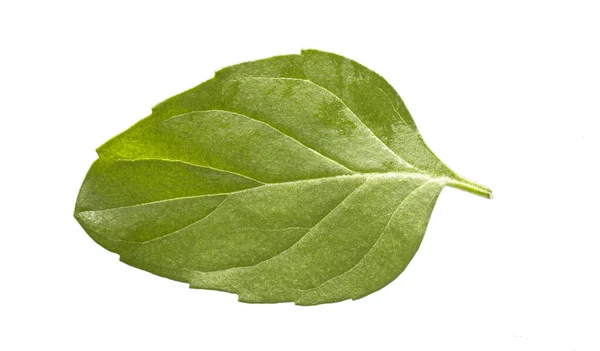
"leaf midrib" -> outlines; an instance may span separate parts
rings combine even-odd
[[[291,185],[306,182],[314,182],[339,179],[350,179],[363,178],[367,180],[371,179],[394,178],[398,180],[419,179],[424,179],[428,181],[436,180],[441,183],[446,183],[446,178],[430,176],[422,173],[414,172],[403,172],[395,171],[392,172],[357,173],[340,175],[327,177],[311,178],[281,182],[275,182],[267,183],[254,180],[257,182],[262,184],[255,187],[248,188],[229,192],[224,192],[207,194],[184,196],[176,197],[130,205],[108,208],[97,210],[89,210],[78,212],[81,214],[92,212],[97,213],[107,211],[112,211],[122,209],[127,209],[149,205],[187,199],[226,195],[227,196],[251,191],[261,189],[265,187],[274,186]],[[155,161],[180,162],[200,168],[205,168],[222,172],[235,174],[248,179],[255,180],[251,178],[235,173],[212,167],[208,167],[191,163],[175,160],[151,158],[135,159],[136,160],[123,159],[116,161]]]

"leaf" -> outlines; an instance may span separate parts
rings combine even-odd
[[[189,283],[192,288],[213,289],[236,293],[243,302],[287,302],[309,305],[361,298],[387,285],[403,271],[419,247],[437,197],[446,184],[489,198],[492,191],[457,176],[427,148],[412,118],[396,91],[380,76],[352,60],[322,51],[306,50],[299,55],[280,56],[232,66],[217,72],[214,78],[155,107],[151,115],[97,149],[99,157],[86,176],[76,203],[75,217],[90,236],[103,247],[120,255],[122,262],[165,277]]]

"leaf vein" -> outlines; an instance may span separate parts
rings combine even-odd
[[[401,119],[404,124],[408,126],[408,124],[400,114],[399,112],[394,105],[391,99],[385,91],[380,88],[378,88],[385,96],[388,100],[393,109],[398,117]]]
[[[339,161],[325,155],[313,148],[305,144],[296,138],[284,132],[270,124],[259,119],[241,113],[223,109],[208,109],[204,110],[196,110],[173,116],[160,123],[163,124],[171,120],[189,115],[189,114],[205,112],[224,112],[246,118],[251,122],[252,121],[264,125],[299,144],[305,148],[321,157],[326,159],[338,165],[348,171],[352,173],[356,173],[356,171],[351,169]],[[253,179],[248,176],[243,175],[236,173],[232,171],[228,171],[228,172],[237,174],[248,178]]]
[[[294,141],[303,146],[309,150],[320,156],[333,162],[342,167],[346,170],[352,173],[358,172],[354,170],[345,165],[341,162],[323,154],[317,150],[305,144],[298,139],[286,133],[272,125],[266,122],[248,115],[228,110],[223,110],[215,109],[213,110],[204,110],[201,112],[212,111],[220,111],[230,113],[241,116],[265,125]]]
[[[358,116],[341,98],[328,89],[310,80],[306,79],[297,78],[279,77],[259,77],[249,76],[244,79],[282,80],[304,81],[314,85],[327,92],[341,103],[369,133],[370,137],[375,139],[383,148],[390,153],[396,158],[403,164],[411,168],[414,168],[414,166],[405,160],[399,155],[395,152],[374,133]]]
[[[378,244],[382,238],[389,228],[389,225],[399,209],[400,209],[410,195],[415,192],[419,189],[425,186],[431,182],[427,182],[417,187],[407,194],[391,215],[385,227],[382,231],[378,238],[368,251],[361,257],[361,259],[348,270],[338,275],[332,277],[326,280],[317,286],[312,288],[306,289],[298,289],[304,293],[311,291],[316,290],[320,288],[330,281],[339,277],[345,276],[355,270],[374,249]],[[395,241],[392,235],[391,239],[394,245],[393,247],[395,251]]]
[[[158,158],[136,158],[134,159],[119,159],[119,161],[127,161],[131,162],[142,161],[160,161],[176,163],[181,163],[189,166],[201,168],[205,168],[214,171],[226,173],[244,178],[254,181],[261,184],[267,184],[259,180],[246,175],[229,170],[222,169],[206,165],[203,165],[181,160],[166,159]]]
[[[387,175],[394,175],[399,178],[408,179],[430,179],[432,178],[424,174],[408,172],[388,172],[384,173],[359,173],[327,177],[302,179],[282,182],[270,183],[263,183],[259,186],[233,191],[229,192],[206,194],[198,195],[184,196],[147,202],[132,205],[109,208],[98,210],[91,210],[79,212],[81,214],[88,212],[99,212],[111,210],[125,209],[135,207],[149,205],[171,201],[214,196],[230,195],[247,192],[260,189],[265,187],[295,184],[305,182],[315,182],[347,178],[347,179],[362,178],[383,177]],[[196,165],[200,168],[205,166]]]
[[[305,233],[293,244],[289,247],[277,254],[265,260],[252,265],[232,267],[226,269],[211,271],[195,271],[202,273],[217,273],[236,270],[247,269],[253,267],[257,267],[266,263],[284,254],[295,247],[310,233],[315,230],[315,228],[327,218],[346,201],[363,186],[367,182],[363,182],[350,193],[339,203],[322,218],[315,224]]]
[[[144,241],[140,245],[144,245],[164,239],[180,232],[207,219],[208,218],[220,208],[221,208],[224,203],[226,203],[229,198],[229,196],[228,195],[225,199],[208,214],[202,218],[191,223],[181,228],[174,231],[150,240]]]

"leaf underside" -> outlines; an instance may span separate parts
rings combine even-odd
[[[444,186],[450,185],[490,198],[491,191],[458,176],[443,164],[426,146],[404,104],[396,92],[382,77],[353,61],[337,55],[314,50],[305,50],[299,55],[279,56],[228,67],[216,73],[215,78],[155,106],[152,114],[99,148],[99,158],[91,167],[82,185],[75,209],[75,217],[90,236],[103,247],[120,255],[122,261],[155,274],[188,283],[194,288],[212,289],[236,293],[243,302],[294,302],[303,306],[361,298],[387,285],[403,271],[419,247],[437,197]]]

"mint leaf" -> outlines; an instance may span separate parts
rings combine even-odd
[[[231,66],[217,72],[214,78],[155,107],[152,114],[98,149],[99,158],[92,166],[82,186],[76,205],[75,216],[87,233],[103,247],[120,255],[123,262],[162,276],[189,283],[191,287],[233,292],[244,302],[294,302],[305,306],[363,297],[385,286],[402,272],[418,249],[438,195],[447,184],[489,198],[491,190],[456,175],[431,152],[418,132],[413,119],[395,90],[380,76],[352,60],[322,51],[306,50],[300,55],[287,55]]]

